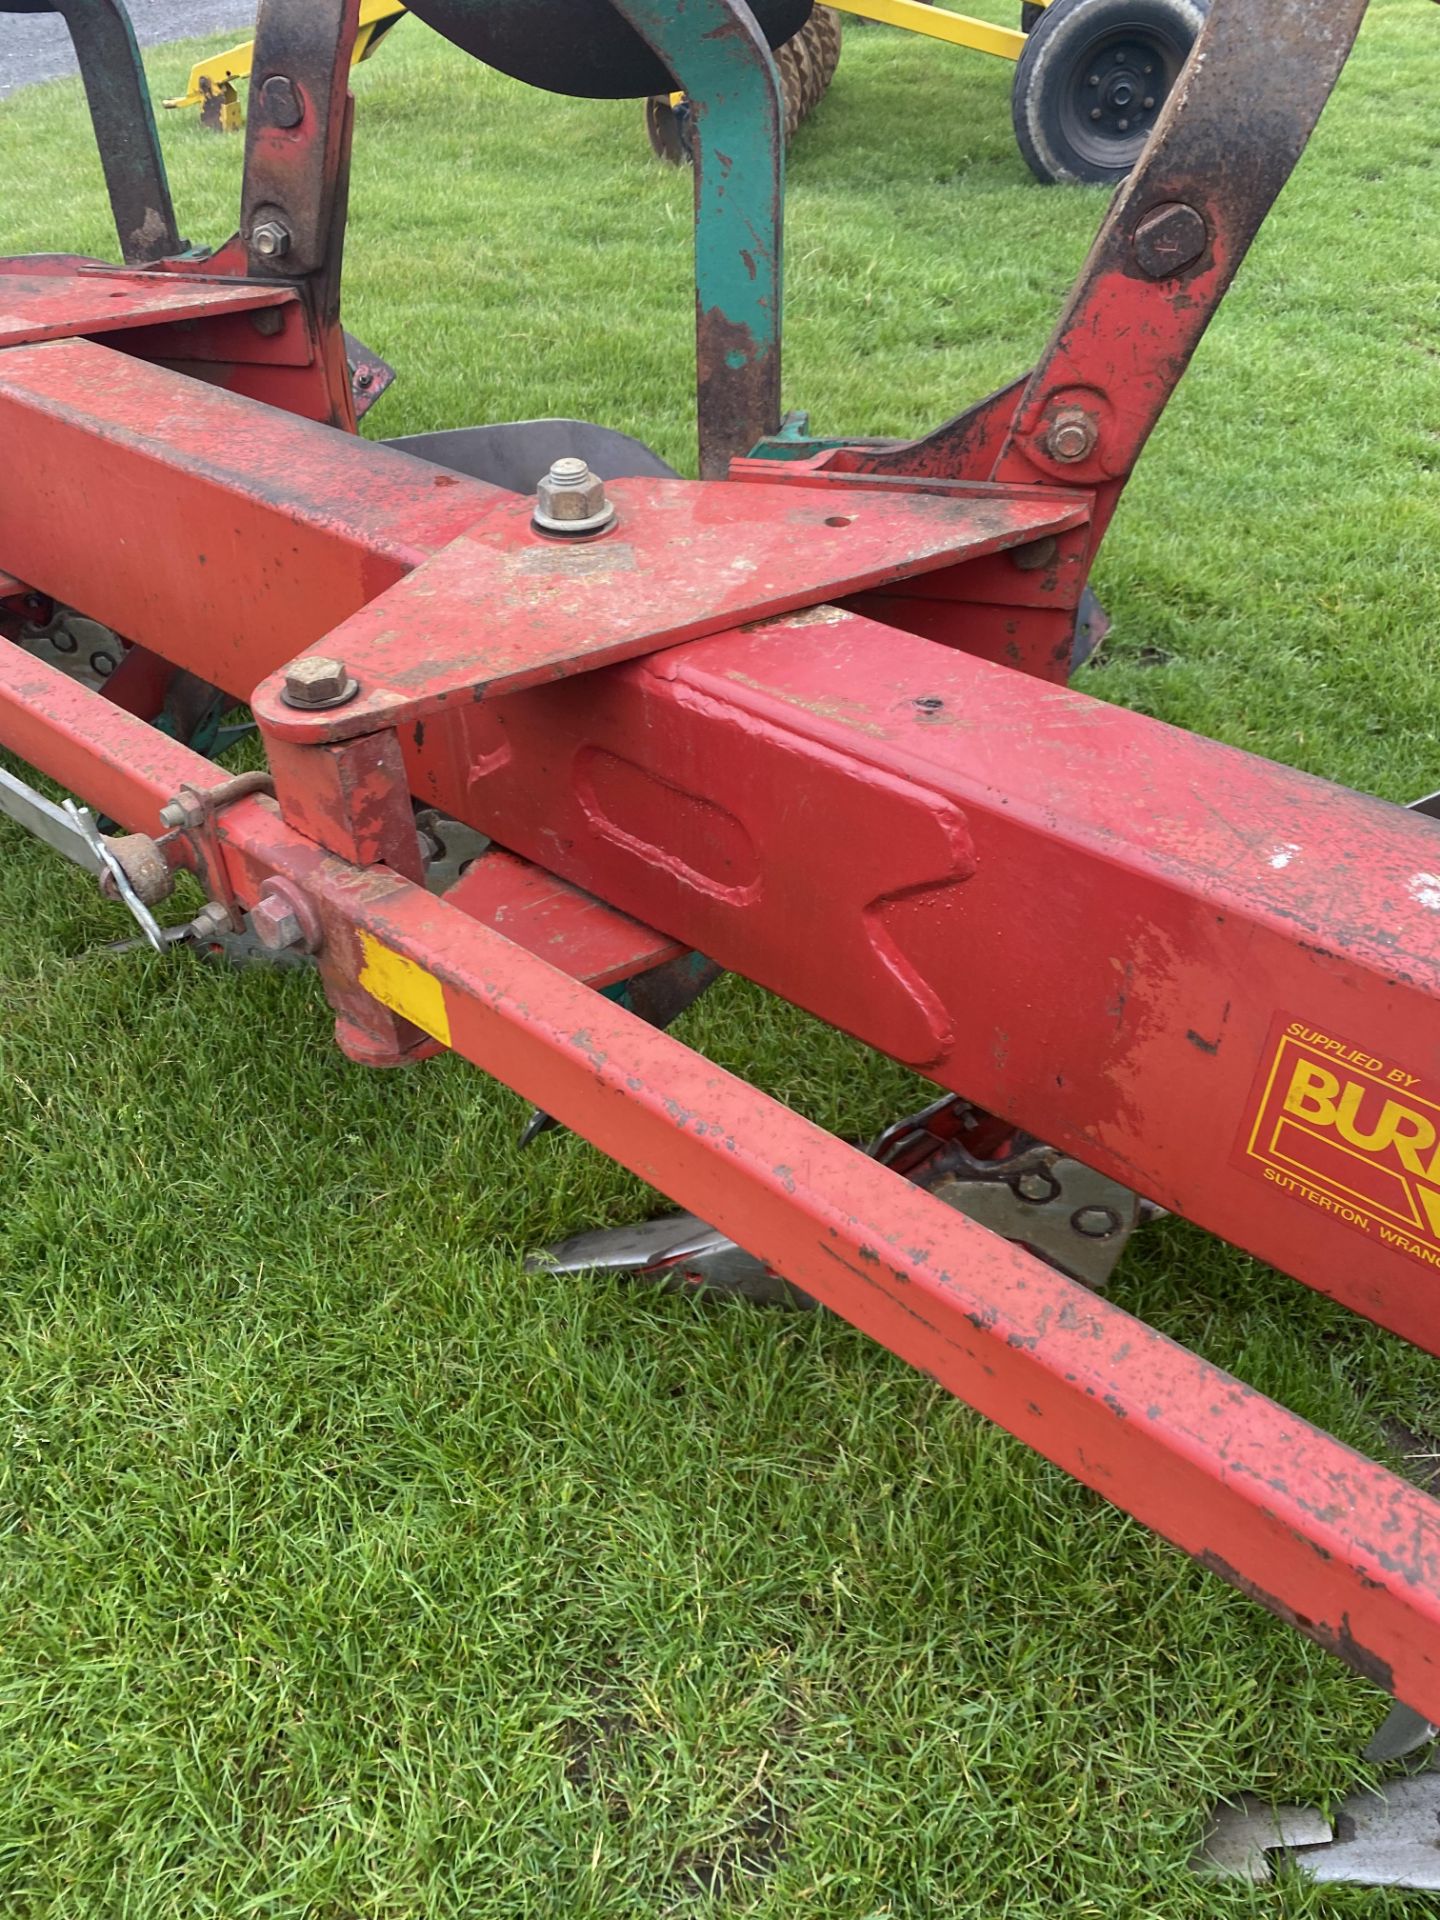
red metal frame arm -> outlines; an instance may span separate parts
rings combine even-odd
[[[1431,1040],[1440,994],[1440,880],[1432,822],[1125,710],[833,610],[695,642],[660,657],[476,707],[408,749],[415,789],[583,886],[1430,1349],[1440,1351],[1440,1107]],[[1353,1088],[1350,1118],[1291,1134],[1264,1102],[1290,1025],[1310,1032],[1311,1055]]]
[[[0,355],[0,426],[12,459],[0,482],[0,565],[243,699],[269,670],[311,645],[472,524],[501,495],[498,490],[400,453],[277,411],[85,339],[12,348]],[[86,517],[108,533],[100,542],[86,533]]]
[[[1121,490],[1262,223],[1310,138],[1358,33],[1368,0],[1213,0],[1205,26],[1140,163],[1121,187],[1043,355],[1031,375],[912,444],[832,455],[832,462],[856,471],[891,471],[1093,486],[1101,491],[1095,522],[1097,543]],[[1057,423],[1071,425],[1073,436],[1056,440]]]
[[[278,818],[271,801],[240,799],[218,818],[215,841],[236,897],[252,903],[267,880],[281,879],[302,892],[319,918],[329,961],[367,997],[538,1102],[639,1175],[722,1228],[893,1351],[1418,1709],[1440,1719],[1440,1504],[801,1119],[504,938],[379,867],[364,872],[326,854]],[[43,665],[0,647],[0,737],[59,779],[81,766],[80,792],[144,829],[164,794],[219,771]],[[102,733],[113,744],[99,772],[92,747]]]
[[[247,129],[239,242],[246,276],[261,280],[287,277],[303,290],[328,395],[327,421],[344,430],[355,431],[356,415],[339,312],[354,111],[347,80],[358,27],[358,0],[263,0],[257,21]]]
[[[256,25],[246,137],[241,233],[250,251],[250,272],[257,277],[318,274],[335,264],[333,279],[338,292],[337,239],[343,235],[351,126],[348,75],[358,24],[359,0],[262,0]],[[256,228],[277,223],[286,236],[283,252],[261,251],[255,244]]]
[[[1401,1076],[1417,1117],[1436,1093],[1420,1046],[1438,995],[1429,823],[1120,710],[1007,673],[832,608],[783,627],[703,641],[645,663],[417,725],[403,741],[413,791],[622,910],[744,973],[1433,1349],[1440,1325],[1423,1124],[1359,1162],[1365,1204],[1311,1164],[1290,1166],[1252,1150],[1263,1081],[1281,1050],[1275,1026],[1297,1022]],[[238,694],[398,580],[495,502],[494,491],[375,446],[287,419],[81,340],[14,349],[0,356],[0,420],[15,458],[0,485],[1,566]],[[102,555],[73,514],[76,487],[114,542]],[[1035,580],[1004,556],[971,564]],[[171,531],[161,553],[151,535],[162,511]],[[437,600],[430,629],[450,631],[449,611]],[[688,553],[668,561],[684,586]]]

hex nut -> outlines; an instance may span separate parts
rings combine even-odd
[[[302,710],[319,711],[346,704],[359,693],[359,684],[348,672],[343,662],[328,656],[301,656],[286,668],[281,697],[285,705]]]
[[[250,915],[252,930],[262,946],[271,951],[281,951],[302,945],[304,933],[298,914],[280,898],[265,894],[257,902]]]
[[[604,481],[592,472],[584,460],[573,456],[556,460],[538,486],[534,519],[537,526],[547,531],[568,534],[597,533],[612,524],[617,512],[606,494]]]
[[[1138,223],[1133,236],[1133,248],[1136,264],[1149,279],[1160,280],[1175,276],[1199,259],[1208,248],[1210,238],[1207,223],[1199,211],[1186,203],[1172,202],[1157,206]]]
[[[1063,408],[1055,414],[1045,439],[1045,449],[1052,459],[1063,464],[1071,464],[1084,460],[1093,452],[1099,437],[1097,424],[1089,413],[1078,407]]]
[[[262,259],[279,259],[289,251],[291,240],[289,230],[277,221],[267,221],[257,224],[251,231],[251,246],[254,253]]]
[[[159,819],[166,828],[172,830],[193,830],[202,826],[206,818],[206,807],[204,797],[196,788],[184,783],[172,799],[159,810]]]
[[[231,912],[219,901],[211,901],[206,904],[186,930],[192,938],[201,941],[234,931]]]

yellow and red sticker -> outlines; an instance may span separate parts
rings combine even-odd
[[[1280,1022],[1268,1073],[1263,1078],[1257,1107],[1242,1136],[1241,1149],[1268,1183],[1378,1239],[1385,1247],[1440,1268],[1440,1089],[1427,1087],[1416,1072],[1297,1019]]]

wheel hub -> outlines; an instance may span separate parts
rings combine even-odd
[[[1148,135],[1169,85],[1156,52],[1140,43],[1128,41],[1114,47],[1105,61],[1089,61],[1082,94],[1082,109],[1093,129],[1112,138]]]

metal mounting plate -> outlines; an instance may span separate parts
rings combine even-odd
[[[266,733],[298,741],[338,740],[419,719],[436,710],[570,676],[729,628],[825,602],[1072,529],[1088,519],[1089,503],[1083,495],[917,492],[857,489],[838,494],[777,484],[737,485],[636,476],[609,483],[619,516],[612,530],[592,540],[563,543],[534,530],[529,500],[499,498],[471,528],[331,632],[323,645],[360,681],[361,697],[331,712],[304,717],[282,703],[280,676],[261,683],[251,702]]]
[[[145,325],[169,324],[207,316],[296,303],[292,289],[237,281],[229,282],[95,268],[70,272],[0,273],[0,348],[63,338],[102,334]]]

